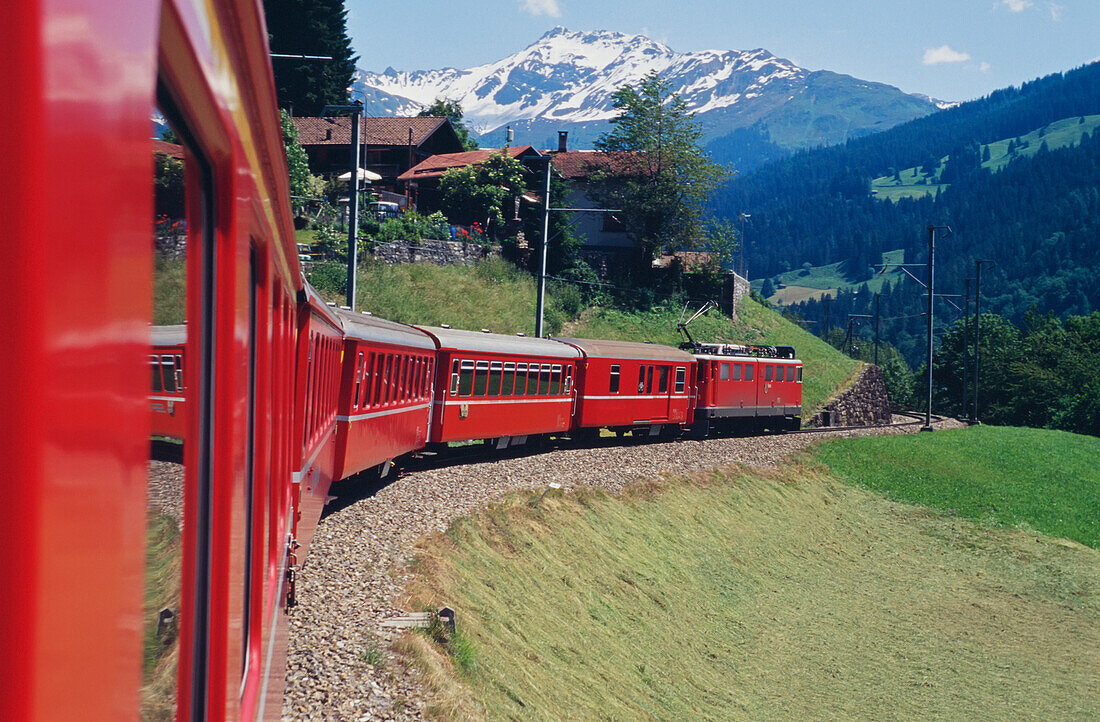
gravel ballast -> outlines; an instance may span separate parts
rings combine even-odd
[[[361,499],[327,516],[318,527],[298,581],[298,604],[289,614],[289,646],[283,719],[293,720],[420,719],[425,697],[413,670],[405,668],[389,649],[396,632],[382,627],[381,622],[407,611],[395,607],[408,578],[407,561],[417,541],[427,533],[445,530],[451,522],[503,498],[507,492],[559,484],[566,488],[594,486],[616,493],[634,481],[653,478],[661,474],[696,471],[737,464],[770,468],[822,438],[914,432],[919,424],[810,434],[799,434],[572,449],[456,465],[406,473],[369,498]],[[960,426],[956,421],[937,422],[937,428]]]

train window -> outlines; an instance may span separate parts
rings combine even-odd
[[[683,393],[685,389],[686,377],[686,367],[677,367],[676,370],[674,391],[678,394]]]
[[[752,381],[754,376],[754,365],[750,364],[745,364],[744,371],[744,379],[747,381]]]
[[[732,381],[740,381],[742,376],[742,365],[739,363],[734,363],[731,370],[732,372]]]
[[[773,366],[769,364],[764,366],[764,381],[768,382],[772,381],[773,375]]]
[[[381,400],[381,404],[387,404],[391,402],[393,397],[393,392],[395,384],[395,377],[394,358],[393,354],[386,354],[385,359],[384,374],[385,386]]]
[[[155,144],[150,142],[149,189],[153,191],[153,215],[149,220],[153,283],[149,290],[152,314],[147,359],[152,371],[151,394],[172,394],[173,399],[153,398],[148,400],[152,435],[145,501],[145,529],[137,533],[143,541],[146,567],[141,623],[145,642],[141,695],[142,713],[154,718],[197,718],[205,715],[201,700],[188,709],[176,709],[179,678],[201,691],[207,683],[211,549],[210,534],[213,480],[214,401],[218,391],[214,368],[215,315],[210,291],[217,287],[215,240],[216,217],[214,175],[170,99],[173,94],[162,78],[158,83],[159,108],[150,108]],[[178,637],[181,607],[189,607],[190,615],[184,627],[193,631],[185,642]],[[185,644],[192,664],[181,672],[176,663]],[[182,568],[191,570],[187,585],[183,583]],[[183,534],[190,534],[190,544],[184,552]],[[183,357],[187,356],[187,381],[185,385]],[[184,505],[185,485],[189,503]]]
[[[620,374],[621,366],[616,364],[611,366],[610,371],[610,378],[609,393],[618,393],[620,384]]]
[[[792,366],[787,366],[786,380],[789,382],[795,382],[795,368]]]
[[[353,408],[358,408],[362,385],[363,365],[363,352],[358,352],[357,360],[355,368],[355,387],[353,399]]]
[[[669,371],[669,367],[665,366],[660,366],[658,369],[659,376],[658,385],[658,393],[664,394],[668,392]]]
[[[376,407],[381,403],[383,388],[386,382],[386,377],[384,371],[384,354],[379,353],[374,355],[374,377],[372,393],[372,407]]]
[[[414,385],[414,369],[413,358],[410,356],[405,356],[405,372],[403,392],[403,400],[407,401],[412,398]]]
[[[372,373],[374,361],[374,353],[366,353],[363,363],[363,382],[361,396],[359,402],[360,408],[366,408],[370,400],[373,377]]]
[[[649,394],[653,394],[654,367],[653,365],[648,366],[646,384],[646,389],[645,393]]]
[[[645,366],[641,365],[639,368],[638,393],[640,394],[644,393],[645,389]]]
[[[559,363],[552,366],[551,379],[549,394],[552,395],[560,395],[562,387],[562,367]]]
[[[475,362],[471,360],[462,360],[460,367],[461,371],[458,386],[458,396],[470,396],[472,392],[475,367]]]
[[[538,386],[538,396],[544,396],[548,394],[550,386],[551,364],[541,364]]]
[[[528,381],[527,386],[526,395],[530,396],[534,396],[538,394],[539,374],[539,364],[533,363],[529,365]]]
[[[450,385],[449,395],[454,396],[458,395],[458,389],[460,374],[459,370],[460,366],[460,361],[457,359],[453,359],[452,362]]]
[[[491,362],[490,366],[490,370],[488,378],[488,395],[496,397],[500,395],[501,391],[502,369],[503,365],[502,362]]]
[[[802,376],[803,369],[801,366],[797,368],[796,381],[800,383],[801,383],[803,379]]]
[[[564,393],[569,394],[572,389],[572,382],[573,368],[570,364],[565,369],[565,386]]]
[[[489,361],[476,361],[473,391],[473,396],[484,396],[487,390],[489,370]]]
[[[504,363],[503,371],[501,396],[509,396],[513,395],[515,384],[515,373],[516,363]]]
[[[720,364],[719,377],[720,380],[730,380],[730,364],[725,362],[724,362]]]

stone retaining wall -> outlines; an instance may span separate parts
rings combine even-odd
[[[879,367],[867,363],[854,384],[829,402],[807,423],[811,426],[844,426],[889,424],[891,420],[891,412],[883,374]]]
[[[411,242],[391,242],[378,245],[372,252],[374,258],[388,265],[415,263],[431,263],[437,265],[472,265],[484,258],[500,255],[500,245],[485,246],[454,241],[422,240]]]

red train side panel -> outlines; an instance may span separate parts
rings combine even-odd
[[[430,442],[442,442],[500,438],[516,439],[536,434],[563,433],[570,429],[573,406],[573,382],[580,353],[573,347],[549,340],[430,327],[420,327],[434,339],[438,350],[436,381]]]
[[[755,347],[712,344],[703,344],[695,354],[698,365],[695,423],[701,434],[711,425],[730,426],[740,423],[749,423],[755,426],[776,426],[784,428],[798,428],[801,422],[802,366],[791,347]]]
[[[579,370],[577,386],[577,407],[574,420],[575,428],[613,428],[648,427],[652,429],[665,425],[680,425],[690,422],[694,408],[693,375],[696,360],[689,354],[667,346],[629,342],[566,338],[555,339],[578,349],[585,356]]]
[[[335,479],[345,478],[422,447],[426,444],[430,425],[435,361],[435,344],[430,336],[416,328],[366,315],[340,310],[336,313],[345,328],[343,368],[338,416]]]

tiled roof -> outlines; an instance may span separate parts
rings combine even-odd
[[[153,141],[153,149],[154,153],[163,155],[182,160],[184,159],[184,152],[182,146],[155,139]]]
[[[439,154],[431,156],[398,177],[398,180],[405,181],[440,177],[448,170],[483,163],[493,154],[501,153],[503,149],[481,149],[479,150],[448,154]],[[522,156],[538,152],[530,145],[503,148],[513,158],[518,158]]]
[[[552,161],[555,169],[564,177],[571,180],[584,179],[596,171],[605,170],[618,174],[628,173],[640,159],[641,154],[630,152],[620,152],[606,153],[594,151],[573,150],[569,151],[552,153]]]
[[[372,117],[364,118],[360,125],[361,141],[371,145],[409,145],[409,130],[412,129],[412,145],[420,146],[447,122],[447,118],[437,117]],[[351,133],[351,117],[293,117],[292,121],[298,130],[300,145],[348,145]]]

